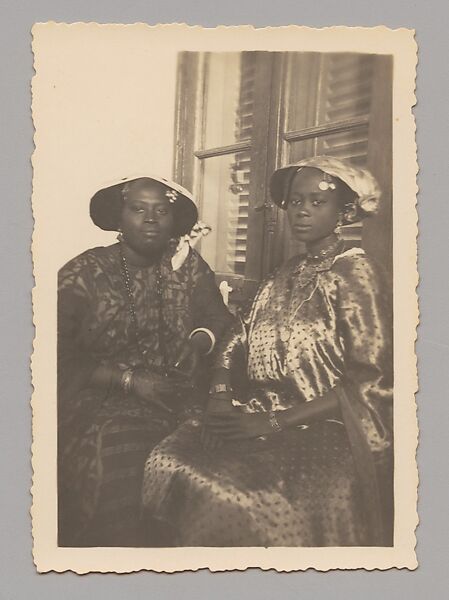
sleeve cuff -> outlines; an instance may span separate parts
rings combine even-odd
[[[192,339],[195,334],[201,332],[205,333],[209,336],[211,344],[209,349],[205,354],[205,356],[211,354],[214,349],[216,343],[216,339],[214,333],[210,330],[209,329],[200,327],[195,329],[190,333],[189,338],[190,339]]]

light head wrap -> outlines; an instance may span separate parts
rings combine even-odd
[[[290,164],[275,171],[270,182],[270,191],[273,202],[284,209],[288,207],[290,186],[294,174],[302,168],[308,167],[318,169],[327,175],[341,180],[356,195],[354,200],[356,211],[356,216],[350,222],[356,221],[377,213],[381,194],[380,188],[376,180],[368,169],[355,166],[346,160],[330,156],[318,156],[301,160],[296,163]]]

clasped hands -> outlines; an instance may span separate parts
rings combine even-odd
[[[131,389],[134,394],[142,400],[148,401],[169,413],[175,412],[166,402],[177,392],[186,392],[192,389],[198,367],[200,350],[197,347],[193,339],[184,344],[173,366],[169,368],[165,374],[162,374],[144,369],[136,369],[132,375]]]
[[[201,441],[205,450],[214,450],[218,448],[226,441],[235,441],[255,438],[273,433],[273,430],[267,413],[244,413],[239,408],[232,406],[232,398],[228,392],[211,395],[208,406],[203,418],[203,422],[201,434]]]

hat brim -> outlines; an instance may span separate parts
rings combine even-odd
[[[120,222],[123,205],[123,188],[127,184],[143,178],[141,177],[130,179],[125,179],[116,184],[104,188],[95,193],[90,202],[90,216],[95,225],[106,231],[118,231],[120,226]],[[144,178],[153,180],[165,186],[169,190],[177,191],[177,198],[172,204],[174,215],[174,237],[179,237],[185,235],[190,232],[192,228],[198,220],[198,212],[189,192],[177,184],[172,185],[166,180],[159,178],[144,176]]]
[[[293,166],[287,166],[278,169],[273,174],[270,180],[270,195],[273,202],[281,208],[286,208],[286,196],[288,191],[287,188],[292,178],[298,169]]]

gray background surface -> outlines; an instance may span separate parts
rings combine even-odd
[[[449,494],[447,461],[448,416],[446,386],[449,352],[447,246],[449,172],[447,161],[449,78],[447,28],[449,21],[448,1],[364,0],[308,0],[235,0],[165,0],[76,0],[8,0],[0,0],[1,127],[0,180],[1,231],[0,240],[0,380],[1,384],[0,447],[1,474],[0,511],[1,524],[0,599],[43,598],[47,599],[128,598],[259,598],[401,598],[447,598],[448,518]],[[32,137],[29,84],[33,73],[29,31],[34,22],[58,21],[139,22],[181,22],[211,26],[220,24],[287,25],[292,23],[320,27],[340,24],[415,28],[420,49],[418,73],[418,104],[415,111],[418,124],[420,229],[419,248],[421,323],[417,348],[419,358],[420,388],[418,399],[421,434],[418,455],[421,479],[419,508],[421,524],[418,530],[418,553],[420,565],[418,571],[304,573],[282,574],[252,570],[242,573],[213,574],[204,572],[169,575],[145,573],[129,575],[37,575],[32,562],[29,509],[31,418],[29,403],[31,390],[29,364],[33,335],[31,311],[32,265],[29,251],[32,226],[30,201]]]

